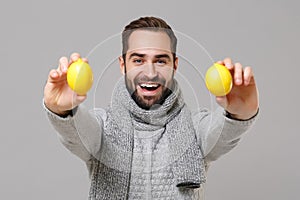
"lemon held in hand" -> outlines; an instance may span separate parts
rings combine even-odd
[[[232,87],[232,78],[231,74],[228,69],[224,66],[220,64],[217,63],[213,63],[215,64],[209,68],[206,73],[205,78],[206,85],[208,89],[213,95],[218,96],[223,96],[227,95],[230,91]]]
[[[79,57],[79,59],[71,64],[68,69],[67,74],[67,80],[68,84],[72,90],[76,92],[79,95],[84,95],[88,92],[91,87],[93,83],[93,73],[89,64],[85,62],[81,59]]]

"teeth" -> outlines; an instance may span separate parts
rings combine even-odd
[[[149,87],[149,88],[153,87],[157,87],[160,85],[156,84],[150,84],[145,83],[141,84],[141,87]]]

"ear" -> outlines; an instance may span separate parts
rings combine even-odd
[[[123,76],[125,73],[125,64],[124,60],[122,56],[119,56],[119,61],[120,71],[122,74]]]
[[[174,71],[175,73],[178,67],[178,57],[176,57],[174,63]]]

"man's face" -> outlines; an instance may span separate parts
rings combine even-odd
[[[173,55],[171,51],[171,42],[169,37],[166,33],[158,31],[159,32],[144,30],[136,30],[130,36],[128,42],[128,50],[126,54],[126,63],[121,56],[120,59],[120,66],[123,73],[126,72],[126,85],[132,97],[141,108],[149,109],[156,104],[161,104],[168,95],[170,93],[173,82],[174,73],[177,67],[178,59],[173,60]]]

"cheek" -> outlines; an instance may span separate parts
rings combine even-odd
[[[126,73],[127,78],[131,83],[134,87],[134,80],[141,74],[140,70],[138,70],[135,68],[128,70]]]
[[[161,69],[159,72],[164,79],[168,82],[168,81],[172,80],[173,76],[173,69],[171,68],[167,68],[165,69]]]

